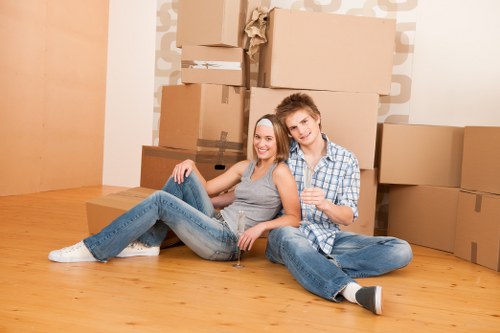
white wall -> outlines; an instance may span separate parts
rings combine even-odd
[[[141,155],[142,145],[152,145],[155,44],[157,0],[110,0],[109,17],[108,52],[104,153],[103,178],[103,184],[129,187],[138,186],[140,181]]]
[[[463,126],[468,125],[500,126],[500,1],[494,0],[421,0],[418,4],[418,9],[413,70],[413,81],[410,105],[410,123]]]

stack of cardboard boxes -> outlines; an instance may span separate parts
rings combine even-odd
[[[290,10],[275,8],[270,11],[268,18],[267,43],[263,48],[260,55],[258,88],[251,88],[250,101],[249,124],[254,124],[257,119],[267,113],[273,113],[277,105],[287,96],[296,92],[304,92],[311,96],[317,105],[322,115],[322,130],[332,141],[349,149],[357,156],[361,170],[361,190],[359,202],[359,219],[353,224],[343,229],[369,235],[374,235],[377,187],[377,175],[375,159],[377,132],[377,121],[380,95],[387,95],[390,91],[395,40],[395,20]],[[247,146],[248,158],[252,156],[252,143],[249,139]],[[249,138],[252,134],[253,127],[249,127]]]
[[[187,158],[194,160],[205,178],[210,179],[224,172],[229,167],[238,161],[245,159],[246,135],[248,125],[247,96],[248,66],[245,48],[248,43],[244,29],[253,9],[258,6],[256,0],[241,1],[213,0],[207,1],[183,0],[179,2],[177,36],[177,45],[181,50],[181,80],[183,84],[163,87],[162,94],[159,134],[159,146],[143,146],[141,174],[141,186],[160,189],[170,175],[175,164]]]
[[[465,127],[392,124],[384,123],[382,131],[380,169],[380,183],[390,184],[388,234],[405,239],[411,243],[453,253],[457,256],[496,270],[500,270],[500,178],[498,172],[500,165],[500,127]]]
[[[500,178],[499,174],[500,166],[500,127],[481,127],[472,126],[465,127],[463,157],[461,179],[461,189],[458,200],[457,222],[455,236],[454,254],[459,257],[484,266],[500,271]]]

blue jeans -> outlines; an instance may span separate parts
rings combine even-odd
[[[212,260],[234,260],[237,256],[237,237],[224,222],[214,218],[215,211],[208,195],[196,175],[192,173],[182,184],[176,184],[171,177],[161,192],[157,191],[137,205],[120,216],[100,232],[83,240],[87,247],[96,259],[103,261],[118,254],[131,242],[138,240],[149,246],[159,246],[169,229],[173,230],[182,242],[202,258]]]
[[[328,255],[314,249],[299,228],[283,227],[270,231],[265,255],[273,262],[285,265],[297,281],[307,290],[325,299],[339,301],[343,298],[339,293],[348,283],[354,282],[354,278],[378,276],[403,267],[407,265],[413,257],[411,247],[406,241],[391,237],[376,237],[356,234],[342,231],[337,233],[332,254]]]

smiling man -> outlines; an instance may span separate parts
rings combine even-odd
[[[300,228],[286,227],[272,230],[269,234],[266,255],[272,262],[284,264],[299,283],[307,290],[326,299],[338,302],[344,299],[362,306],[375,314],[382,314],[382,288],[378,286],[362,287],[353,279],[361,277],[377,276],[406,266],[412,259],[412,250],[407,242],[393,237],[376,237],[356,234],[339,230],[339,224],[348,225],[354,222],[358,216],[357,205],[360,187],[360,174],[358,162],[354,154],[346,149],[330,141],[326,135],[321,132],[321,114],[311,97],[303,93],[296,93],[285,98],[276,109],[276,115],[288,130],[292,140],[289,159],[287,163],[295,178],[301,198],[302,220]],[[311,188],[304,187],[306,169],[312,170]]]

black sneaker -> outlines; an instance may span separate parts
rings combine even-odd
[[[357,291],[355,296],[356,300],[359,304],[373,313],[378,315],[382,314],[382,287],[378,286],[371,286],[369,287],[363,287]]]

